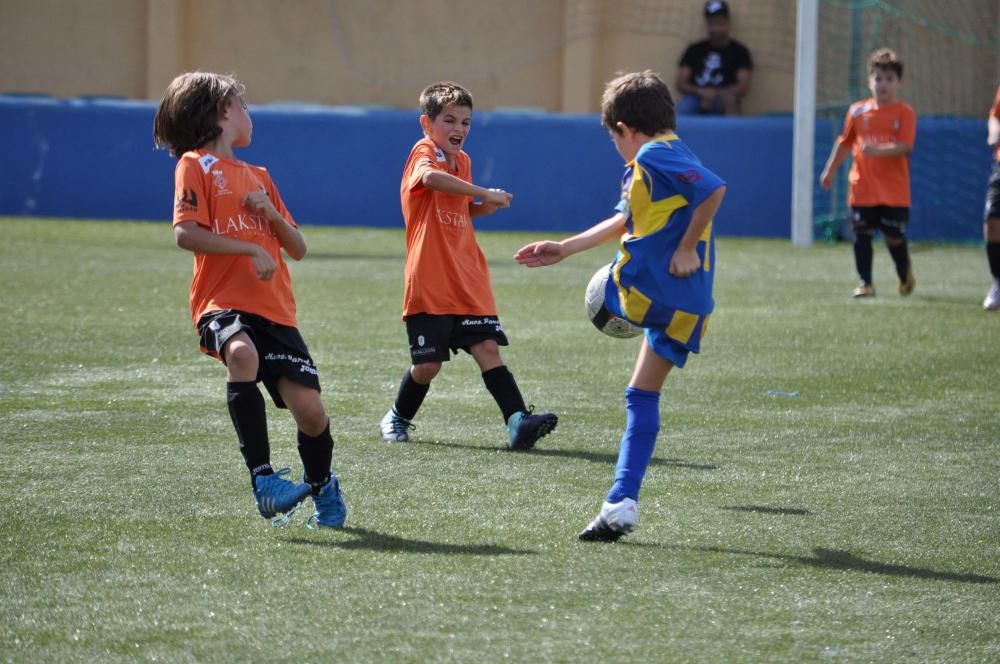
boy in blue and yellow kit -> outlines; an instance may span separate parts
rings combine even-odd
[[[549,265],[613,239],[621,239],[620,251],[612,264],[605,304],[610,311],[644,328],[645,337],[626,393],[626,428],[620,445],[615,481],[597,517],[578,536],[587,541],[613,541],[634,530],[638,522],[638,494],[659,433],[659,396],[665,380],[673,366],[683,367],[690,352],[698,352],[707,321],[713,309],[714,244],[712,220],[725,194],[725,182],[706,168],[675,134],[674,104],[668,88],[655,73],[648,71],[621,75],[607,85],[602,100],[602,125],[609,131],[620,155],[627,164],[616,214],[577,235],[561,241],[539,241],[520,248],[514,259],[529,268]]]

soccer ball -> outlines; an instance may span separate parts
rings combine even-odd
[[[597,329],[609,336],[617,338],[631,338],[642,334],[642,328],[634,325],[627,320],[611,313],[605,305],[605,293],[611,265],[609,264],[599,269],[592,277],[587,287],[585,297],[585,308],[587,316]]]

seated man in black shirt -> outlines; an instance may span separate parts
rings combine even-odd
[[[677,89],[681,96],[676,106],[676,114],[711,114],[738,115],[740,111],[740,102],[749,90],[752,67],[750,51],[741,43],[730,38],[729,6],[722,0],[708,0],[704,10],[709,38],[689,45],[682,56],[678,69]]]

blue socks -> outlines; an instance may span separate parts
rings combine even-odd
[[[654,450],[660,424],[659,413],[659,392],[647,391],[629,386],[625,391],[626,411],[626,427],[621,441],[615,475],[615,482],[607,497],[607,502],[616,503],[627,497],[637,501],[641,484]]]

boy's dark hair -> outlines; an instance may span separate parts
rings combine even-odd
[[[646,135],[653,136],[676,128],[674,103],[668,87],[657,74],[649,70],[639,72],[621,74],[607,84],[602,99],[602,124],[606,129],[620,134],[617,124],[620,122]]]
[[[894,71],[900,80],[903,76],[903,64],[895,52],[887,48],[881,48],[874,51],[869,58],[869,74],[873,73],[877,69]]]
[[[473,106],[473,99],[471,93],[459,84],[448,81],[440,81],[427,86],[420,94],[419,103],[421,112],[433,120],[449,105],[464,106],[471,110]]]
[[[202,72],[191,72],[177,76],[166,89],[154,118],[153,129],[154,144],[159,148],[167,147],[172,155],[179,157],[189,151],[199,148],[219,136],[222,131],[218,121],[232,96],[243,96],[244,86],[231,76]]]

